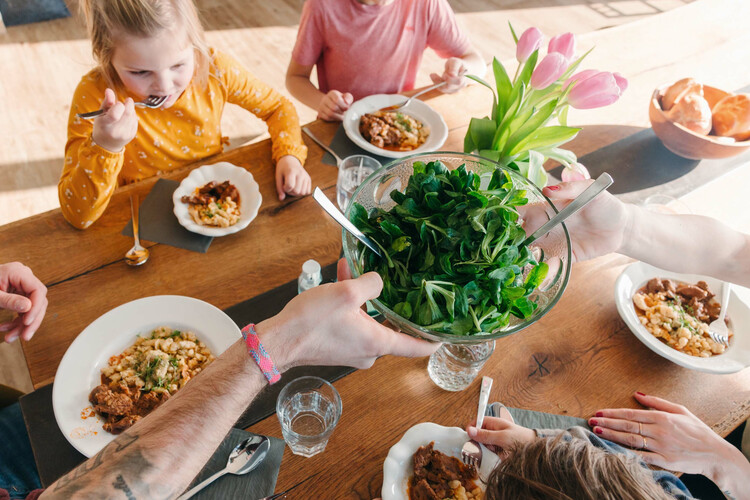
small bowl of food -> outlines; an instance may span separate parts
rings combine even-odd
[[[637,262],[627,267],[615,283],[615,300],[619,314],[636,337],[655,353],[685,368],[712,373],[731,373],[741,370],[750,365],[750,299],[741,287],[733,287],[727,308],[726,319],[730,333],[728,347],[714,341],[708,333],[710,323],[719,316],[722,282],[709,277],[669,272],[641,262]]]
[[[223,236],[237,232],[245,228],[257,215],[262,199],[258,185],[251,173],[245,169],[226,162],[222,162],[211,165],[205,165],[194,170],[184,179],[173,194],[174,213],[181,225],[191,232],[213,237]]]
[[[378,272],[385,282],[381,295],[372,301],[374,307],[403,332],[434,341],[462,344],[485,342],[518,332],[539,320],[558,302],[568,282],[571,266],[570,238],[563,224],[528,246],[525,237],[558,212],[534,184],[514,170],[478,156],[460,153],[439,152],[415,155],[392,162],[370,175],[354,193],[346,211],[347,218],[380,247],[382,258],[368,249],[347,232],[343,231],[343,250],[354,278],[368,271]]]
[[[690,77],[669,85],[661,86],[653,92],[649,108],[649,116],[654,132],[667,149],[680,156],[690,159],[717,159],[735,156],[750,148],[750,94],[732,94],[717,88],[699,83]]]
[[[399,158],[422,152],[435,151],[443,145],[448,136],[448,128],[441,115],[423,101],[415,99],[407,107],[396,110],[388,109],[400,105],[406,100],[406,96],[395,94],[379,94],[366,97],[354,103],[345,114],[343,121],[344,129],[349,139],[366,151],[385,157]]]

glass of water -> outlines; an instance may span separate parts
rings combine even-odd
[[[368,176],[381,167],[380,161],[366,155],[354,155],[343,159],[339,167],[337,183],[337,202],[339,207],[342,211],[346,210],[348,203],[354,192],[359,186]]]
[[[342,411],[342,403],[339,393],[331,384],[322,378],[311,376],[304,376],[291,381],[283,388],[278,397],[276,407],[277,415],[280,422],[284,439],[293,453],[301,456],[310,457],[324,450],[329,438],[338,422]]]
[[[478,344],[451,344],[445,343],[430,356],[428,364],[428,373],[433,382],[440,387],[449,391],[460,391],[468,387],[478,374],[481,368],[494,352],[495,340]]]

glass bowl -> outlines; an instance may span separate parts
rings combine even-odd
[[[529,204],[519,208],[526,232],[530,234],[558,212],[553,205],[534,184],[515,171],[490,160],[471,154],[443,152],[417,154],[396,160],[384,166],[369,176],[354,193],[345,214],[348,219],[354,202],[359,203],[369,212],[374,208],[391,209],[395,204],[389,194],[394,190],[404,191],[413,172],[413,164],[417,161],[427,162],[440,160],[450,171],[464,164],[466,169],[482,175],[482,186],[486,186],[494,169],[498,167],[509,173],[510,177],[517,188],[526,189]],[[550,266],[547,278],[529,298],[537,303],[537,309],[525,320],[511,315],[510,323],[506,327],[494,331],[460,335],[429,330],[397,314],[378,299],[371,300],[373,307],[378,311],[392,324],[404,333],[434,341],[459,344],[465,344],[485,342],[515,333],[533,324],[546,314],[559,300],[567,286],[571,269],[571,243],[567,229],[563,223],[531,245],[540,261],[546,262]],[[343,251],[354,278],[362,274],[363,268],[362,258],[365,247],[343,229]]]

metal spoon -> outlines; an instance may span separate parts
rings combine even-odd
[[[602,173],[593,184],[592,184],[584,191],[556,215],[544,224],[531,235],[526,238],[522,245],[529,245],[536,240],[550,232],[553,228],[578,211],[594,199],[598,195],[609,187],[613,182],[612,177],[607,173]]]
[[[374,242],[360,231],[357,227],[347,219],[325,195],[320,188],[316,187],[313,193],[313,198],[332,218],[357,239],[367,246],[371,250],[382,258],[382,254]]]
[[[256,468],[266,457],[270,449],[270,440],[264,436],[254,436],[245,440],[235,447],[229,456],[227,466],[200,483],[176,499],[183,500],[190,498],[218,478],[228,473],[239,475],[245,474]]]
[[[149,250],[141,246],[139,240],[139,211],[138,196],[136,195],[131,195],[130,199],[132,222],[132,226],[135,244],[125,255],[126,263],[131,266],[137,266],[141,265],[147,261],[149,257]]]
[[[402,103],[398,105],[393,105],[382,108],[381,111],[394,111],[402,109],[406,107],[417,97],[432,90],[436,89],[446,84],[446,80],[436,84],[428,87],[416,93],[410,97]]]

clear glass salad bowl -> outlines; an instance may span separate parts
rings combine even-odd
[[[391,209],[395,204],[389,194],[394,190],[404,191],[413,172],[413,163],[419,161],[426,163],[439,160],[451,171],[463,164],[466,169],[482,176],[482,187],[487,184],[495,168],[500,168],[509,173],[516,188],[526,190],[529,204],[519,208],[525,231],[530,234],[558,212],[553,205],[534,184],[515,171],[490,160],[471,154],[443,152],[417,154],[396,160],[384,166],[369,176],[354,193],[345,214],[350,219],[353,203],[359,203],[369,212],[374,208]],[[510,322],[506,327],[493,331],[462,335],[441,332],[427,329],[399,315],[378,299],[371,301],[374,307],[391,323],[402,331],[414,336],[445,343],[466,344],[484,342],[510,335],[530,326],[544,316],[558,301],[566,288],[571,270],[571,243],[567,228],[562,224],[532,244],[532,248],[539,261],[549,264],[549,271],[545,280],[529,298],[539,306],[528,318],[522,319],[512,316]],[[344,229],[342,233],[344,255],[355,278],[363,273],[363,252],[368,250]]]

